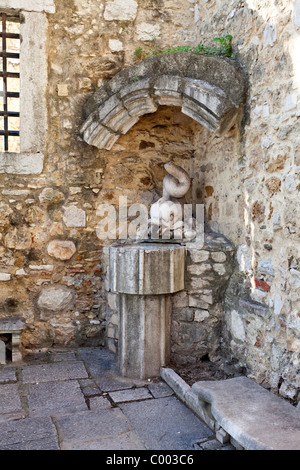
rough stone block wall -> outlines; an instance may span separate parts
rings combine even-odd
[[[207,233],[202,249],[194,249],[193,243],[187,244],[187,254],[185,280],[185,290],[173,295],[172,300],[171,355],[172,363],[183,365],[197,364],[203,356],[208,356],[211,361],[217,361],[221,359],[221,334],[223,322],[223,303],[224,295],[234,268],[234,247],[227,239],[219,234]]]
[[[237,268],[226,297],[225,312],[226,326],[222,335],[225,353],[244,368],[245,373],[260,383],[296,403],[299,399],[299,339],[300,278],[299,263],[300,256],[299,229],[299,150],[299,62],[296,57],[299,44],[299,1],[274,3],[259,1],[247,1],[221,2],[212,0],[205,3],[198,20],[199,30],[198,40],[228,33],[233,34],[233,46],[236,57],[244,66],[249,84],[247,103],[239,125],[221,139],[212,136],[207,132],[199,134],[198,153],[198,178],[200,189],[197,200],[205,202],[207,219],[212,227],[226,235],[237,247]]]

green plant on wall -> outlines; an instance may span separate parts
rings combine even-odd
[[[213,41],[218,43],[218,46],[205,46],[200,43],[195,47],[193,48],[190,46],[177,46],[165,49],[161,48],[158,43],[154,35],[150,45],[146,48],[138,47],[134,53],[139,61],[156,55],[160,55],[168,53],[184,52],[188,52],[197,54],[214,55],[219,55],[229,57],[233,57],[232,52],[232,36],[228,34],[229,35],[214,38]]]

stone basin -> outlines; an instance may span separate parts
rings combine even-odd
[[[119,318],[118,365],[120,373],[124,376],[143,379],[158,376],[161,368],[169,362],[170,352],[171,294],[184,289],[185,255],[185,247],[179,244],[171,243],[152,243],[142,242],[137,244],[112,246],[109,247],[109,259],[107,287],[110,291],[118,294]]]
[[[184,289],[185,251],[185,247],[179,244],[167,243],[150,243],[144,242],[138,244],[115,246],[110,246],[109,251],[108,285],[111,292],[140,295],[157,295],[174,293]]]

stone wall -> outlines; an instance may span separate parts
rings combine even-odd
[[[300,81],[299,68],[296,58],[296,43],[299,47],[299,1],[272,4],[259,1],[229,2],[210,1],[205,3],[197,23],[200,28],[199,40],[231,32],[233,36],[233,45],[237,60],[244,64],[249,82],[247,105],[240,123],[221,139],[212,136],[207,132],[198,135],[198,179],[201,183],[199,199],[205,202],[207,218],[214,229],[220,231],[233,241],[237,249],[238,267],[226,296],[225,312],[226,326],[222,336],[227,356],[245,367],[246,374],[285,397],[297,402],[299,390],[299,309],[300,305],[299,236],[299,88]]]
[[[173,295],[172,300],[171,351],[173,363],[181,365],[197,364],[203,356],[208,356],[211,361],[219,361],[221,357],[221,336],[223,321],[223,303],[224,295],[234,268],[234,247],[226,238],[219,234],[211,233],[206,233],[203,247],[196,249],[191,242],[187,244],[187,253],[185,279],[185,290]]]
[[[219,0],[141,0],[61,0],[55,2],[55,11],[40,13],[47,19],[48,29],[45,51],[48,67],[48,85],[46,91],[48,119],[47,139],[42,169],[31,161],[26,175],[18,173],[18,163],[11,173],[8,164],[0,175],[0,317],[22,315],[27,323],[21,340],[25,349],[61,344],[104,344],[108,309],[103,284],[101,257],[103,242],[97,238],[97,206],[104,201],[118,205],[119,196],[127,196],[128,203],[141,202],[150,206],[161,193],[165,162],[172,160],[193,174],[194,182],[186,201],[206,204],[206,217],[212,228],[226,236],[237,248],[237,265],[225,297],[225,317],[220,342],[224,357],[245,367],[246,374],[285,397],[296,401],[299,390],[300,331],[299,322],[300,253],[299,244],[299,97],[300,73],[297,58],[299,47],[299,0],[273,3],[257,0],[223,2]],[[146,115],[108,151],[96,149],[80,140],[79,130],[84,120],[83,105],[95,90],[121,70],[135,63],[134,51],[139,47],[151,46],[154,34],[162,48],[185,44],[210,43],[214,37],[230,33],[233,37],[233,48],[237,61],[243,65],[249,82],[247,103],[238,123],[223,137],[215,136],[174,107],[160,107],[156,113]],[[195,335],[198,348],[199,327],[212,318],[210,310],[200,303],[192,307],[193,321],[185,320],[186,336]],[[183,295],[179,295],[174,305],[174,338],[183,337],[176,326],[181,315],[191,315]],[[222,310],[213,314],[221,331]],[[178,358],[185,344],[179,340]]]

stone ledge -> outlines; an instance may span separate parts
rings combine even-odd
[[[26,11],[41,12],[51,13],[55,13],[55,5],[53,0],[37,0],[39,1],[33,0],[0,0],[0,8],[14,9]]]
[[[8,317],[6,318],[0,318],[0,333],[8,332],[8,333],[21,331],[25,326],[25,321],[23,317]]]
[[[198,396],[199,400],[207,402],[210,406],[212,416],[221,428],[226,432],[239,444],[245,449],[250,450],[300,450],[300,411],[288,402],[262,387],[247,377],[238,377],[220,381],[197,382],[192,386],[191,391]]]
[[[221,441],[228,440],[238,449],[255,450],[300,450],[300,411],[288,402],[270,392],[250,379],[243,376],[225,380],[215,381],[200,381],[190,386],[170,368],[161,368],[160,374],[162,378],[174,391],[180,400],[184,403],[212,429],[216,432],[217,439]]]

